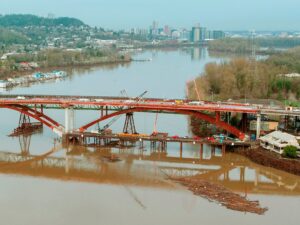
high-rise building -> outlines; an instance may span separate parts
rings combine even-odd
[[[167,24],[166,26],[165,24],[164,29],[163,31],[165,35],[170,36],[171,34],[171,30],[169,26]]]
[[[157,21],[153,21],[150,31],[151,35],[154,35],[155,36],[159,34],[158,27],[158,22]]]
[[[207,31],[207,35],[206,39],[212,40],[213,38],[214,40],[213,31],[209,30]]]
[[[191,39],[193,42],[199,42],[200,40],[200,27],[201,26],[197,25],[196,26],[192,28]]]
[[[180,33],[180,39],[188,41],[193,41],[191,37],[191,31],[185,30],[187,29],[182,29]]]
[[[174,29],[174,30],[171,31],[171,35],[172,39],[179,39],[180,37],[180,32],[179,31]]]
[[[220,39],[225,38],[225,33],[223,31],[217,30],[215,31],[213,31],[213,39]]]
[[[203,41],[207,39],[207,29],[205,27],[201,27],[200,30],[200,41]]]

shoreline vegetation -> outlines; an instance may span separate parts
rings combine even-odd
[[[275,53],[271,55],[266,59],[261,60],[242,58],[237,58],[221,63],[210,63],[206,65],[203,73],[193,80],[187,83],[187,98],[192,100],[233,101],[250,103],[271,102],[278,104],[300,107],[300,47],[296,47],[285,51]],[[300,176],[300,159],[287,159],[281,156],[258,147],[255,149],[237,150],[236,153],[245,156],[255,163],[288,172]],[[214,126],[195,118],[191,117],[190,121],[192,132],[198,136],[209,136],[215,133],[222,132]],[[238,127],[240,123],[238,118],[235,116],[230,119],[230,125]]]
[[[300,46],[289,50],[272,55],[266,59],[258,61],[253,59],[241,58],[235,58],[229,61],[219,63],[210,63],[205,66],[205,71],[193,81],[187,82],[187,97],[190,99],[195,99],[221,101],[232,99],[236,100],[241,99],[270,99],[282,101],[287,100],[291,102],[299,102],[300,98],[300,77],[294,77],[284,76],[287,74],[296,74],[300,73]]]
[[[248,37],[250,38],[226,38],[217,40],[209,41],[208,44],[208,48],[210,51],[227,53],[244,54],[248,54],[253,52],[254,50],[256,54],[268,55],[272,55],[282,51],[285,49],[294,48],[300,45],[300,38],[283,38],[279,37],[259,38],[254,38]]]
[[[30,54],[19,54],[10,56],[9,59],[0,61],[0,79],[4,79],[13,78],[17,76],[21,76],[36,72],[57,69],[61,68],[76,67],[89,67],[93,66],[110,64],[117,63],[128,63],[132,61],[130,54],[122,54],[117,51],[111,50],[103,50],[89,49],[82,51],[68,51],[60,49],[53,49],[51,50],[47,50],[41,51],[34,55]],[[28,66],[28,62],[29,64],[33,64],[36,66]]]
[[[232,101],[247,103],[269,104],[273,103],[298,107],[300,106],[300,46],[283,52],[278,52],[263,60],[256,60],[243,57],[236,58],[220,63],[210,63],[205,66],[204,72],[193,80],[188,82],[186,87],[188,99],[193,100],[224,101]],[[215,126],[195,118],[191,117],[190,122],[193,133],[198,136],[209,136],[217,132],[221,132]],[[239,119],[235,116],[230,121],[231,125],[235,126],[239,126]],[[287,74],[293,74],[297,76],[290,76]]]

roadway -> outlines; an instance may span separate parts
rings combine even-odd
[[[142,108],[148,111],[154,110],[155,111],[160,110],[164,111],[182,110],[200,111],[219,112],[232,112],[256,114],[277,115],[300,116],[300,109],[288,110],[284,108],[266,106],[251,104],[253,105],[230,102],[219,102],[197,101],[192,101],[184,99],[172,99],[150,98],[130,98],[106,96],[78,96],[56,95],[0,95],[0,107],[6,105],[25,105],[33,107],[38,107],[42,105],[46,108],[56,108],[61,109],[71,107],[75,109],[81,109],[98,110],[104,107],[109,107],[109,110],[118,110],[125,107],[138,108]]]

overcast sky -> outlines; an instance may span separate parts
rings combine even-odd
[[[160,26],[167,24],[173,27],[184,27],[189,28],[195,24],[198,23],[211,29],[236,30],[248,30],[252,29],[259,30],[300,30],[300,0],[0,0],[0,14],[22,13],[46,16],[52,12],[56,17],[63,16],[69,16],[79,18],[89,25],[115,29],[128,29],[133,27],[148,28],[154,19],[158,21]]]

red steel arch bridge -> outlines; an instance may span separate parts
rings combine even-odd
[[[261,105],[255,105],[227,102],[190,101],[185,99],[171,99],[149,98],[140,99],[140,98],[97,96],[77,96],[55,95],[0,95],[0,108],[5,108],[17,111],[30,117],[35,119],[51,129],[60,136],[73,131],[80,132],[85,132],[92,126],[102,121],[124,114],[128,115],[137,112],[147,112],[180,114],[193,116],[206,121],[232,134],[242,140],[246,138],[245,133],[222,119],[224,114],[228,113],[255,114],[257,118],[257,137],[260,133],[260,125],[261,115],[270,115],[291,116],[300,117],[300,110],[290,110],[283,108],[275,108],[265,107]],[[97,110],[101,113],[99,117],[93,119],[88,123],[76,128],[74,126],[74,110]],[[45,113],[44,109],[61,109],[65,110],[65,124],[60,124]]]

